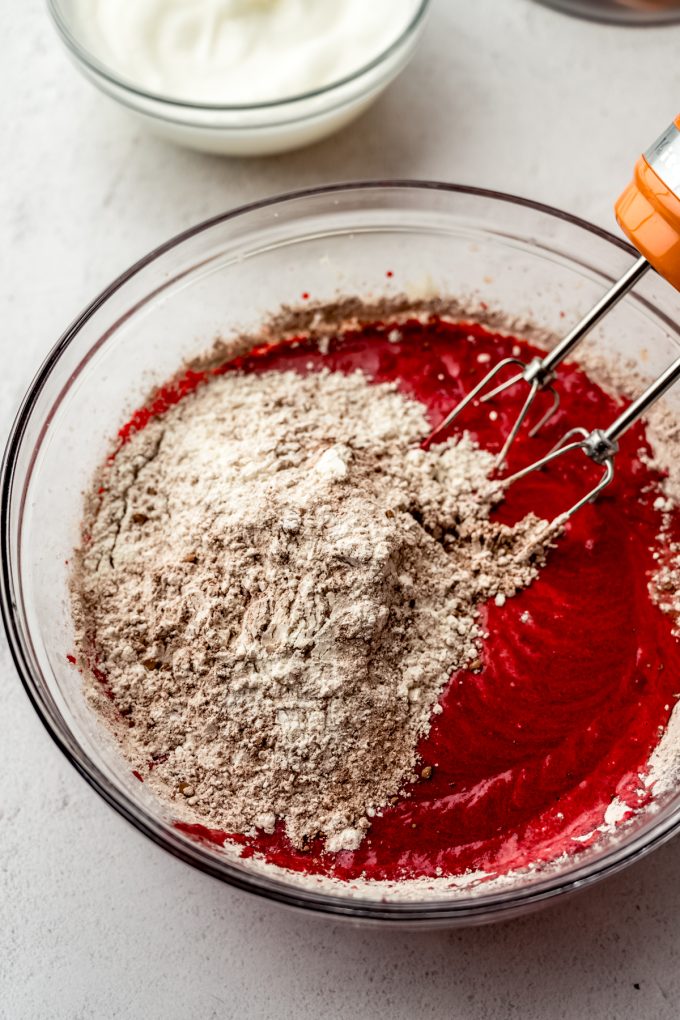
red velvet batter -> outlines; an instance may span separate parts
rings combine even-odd
[[[484,643],[482,671],[454,673],[440,700],[444,713],[433,717],[431,732],[418,747],[423,766],[432,765],[432,775],[409,788],[409,796],[383,811],[357,851],[324,855],[320,841],[302,853],[291,848],[281,824],[272,836],[236,837],[247,856],[258,850],[274,863],[303,872],[382,879],[459,874],[469,869],[502,872],[584,846],[572,838],[597,828],[615,794],[633,806],[644,802],[638,779],[674,705],[680,671],[680,647],[671,632],[671,620],[651,603],[647,586],[661,516],[653,507],[657,477],[637,457],[646,440],[641,425],[625,437],[616,463],[617,479],[596,505],[585,508],[574,518],[537,582],[501,607],[489,605],[482,612],[490,638]],[[322,366],[346,372],[359,368],[375,382],[396,380],[402,391],[424,403],[433,426],[488,367],[519,344],[526,359],[537,351],[532,345],[467,324],[450,324],[434,319],[427,324],[376,324],[334,339],[326,356],[305,339],[257,350],[215,371],[291,369],[304,373]],[[537,440],[521,435],[512,452],[510,469],[541,456],[570,425],[606,426],[617,412],[616,403],[580,371],[569,367],[560,370],[561,412]],[[584,493],[599,471],[581,454],[574,454],[547,472],[533,475],[513,486],[496,516],[510,523],[531,509],[548,518],[559,514]],[[490,421],[491,404],[470,409],[458,427],[468,429],[484,447],[497,451],[526,391],[521,385],[493,403],[499,419]],[[203,381],[205,373],[190,373],[180,384],[160,391],[155,402],[121,430],[121,441]],[[221,845],[227,834],[179,822],[180,829]],[[393,344],[386,337],[396,327],[403,339]]]

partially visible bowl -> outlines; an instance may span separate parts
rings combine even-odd
[[[542,4],[575,16],[590,20],[635,26],[668,24],[680,21],[680,3],[676,0],[537,0]]]
[[[402,71],[412,56],[423,28],[431,0],[420,0],[408,25],[387,49],[348,77],[307,93],[273,102],[231,106],[185,102],[146,90],[120,76],[97,57],[84,42],[72,0],[48,0],[48,9],[70,56],[78,69],[100,90],[127,109],[153,131],[172,142],[211,153],[240,156],[268,155],[305,146],[336,132],[362,113]]]
[[[268,898],[324,914],[419,926],[478,923],[519,914],[621,869],[680,829],[680,788],[664,793],[613,835],[554,863],[550,871],[506,876],[502,888],[463,888],[448,895],[395,895],[386,902],[343,887],[332,892],[302,883],[286,871],[264,873],[254,860],[227,856],[218,846],[197,843],[174,826],[172,811],[135,779],[116,744],[86,701],[80,676],[66,660],[74,642],[68,595],[69,559],[78,540],[83,494],[118,428],[144,400],[152,386],[169,379],[184,361],[203,352],[218,334],[228,339],[252,332],[283,305],[336,302],[344,294],[379,302],[405,291],[413,300],[446,294],[555,333],[579,318],[630,265],[636,254],[627,244],[599,229],[556,210],[510,196],[435,183],[395,182],[328,187],[259,203],[222,215],[172,240],[134,266],[99,296],[61,337],[36,376],[18,414],[5,454],[0,493],[1,607],[14,659],[29,696],[52,738],[97,793],[148,837],[182,860],[226,882]],[[653,377],[677,355],[680,339],[677,294],[655,274],[648,274],[595,331],[599,351],[632,359],[641,375]]]

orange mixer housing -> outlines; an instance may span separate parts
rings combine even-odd
[[[633,179],[616,203],[616,215],[620,226],[637,249],[659,273],[676,288],[680,290],[680,114],[673,123],[636,163]]]

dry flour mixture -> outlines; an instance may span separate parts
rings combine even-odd
[[[428,731],[438,697],[453,669],[475,666],[483,636],[478,617],[479,604],[494,598],[498,604],[534,579],[542,552],[520,555],[543,522],[530,515],[513,527],[490,522],[489,513],[499,495],[489,477],[493,458],[465,436],[423,452],[418,445],[429,429],[422,405],[401,395],[393,384],[371,384],[360,374],[272,372],[215,377],[132,438],[105,469],[90,500],[73,586],[79,657],[93,665],[125,723],[123,745],[132,765],[148,759],[153,766],[145,780],[199,820],[233,833],[271,832],[279,818],[298,849],[321,834],[328,850],[356,849],[377,813],[415,776],[418,740]],[[104,688],[94,682],[90,695],[101,704]]]

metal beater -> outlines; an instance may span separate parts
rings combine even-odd
[[[528,434],[533,437],[555,415],[561,401],[553,384],[558,367],[592,329],[652,267],[680,291],[680,115],[637,162],[633,180],[615,204],[618,223],[642,255],[555,348],[543,358],[536,357],[527,363],[516,357],[501,359],[449,413],[428,437],[427,443],[441,433],[474,401],[488,402],[513,386],[523,383],[528,386],[528,393],[497,458],[496,467],[502,466],[540,391],[547,389],[553,396],[552,404]],[[597,464],[604,466],[602,478],[594,488],[560,518],[566,519],[587,503],[595,499],[612,480],[619,438],[680,378],[680,357],[608,427],[589,432],[583,428],[571,428],[546,456],[504,480],[506,485],[574,450],[580,449]],[[496,380],[503,370],[514,365],[521,369],[500,383]]]
[[[569,430],[548,454],[503,480],[503,485],[507,486],[536,470],[540,469],[558,457],[575,450],[581,450],[597,464],[603,466],[604,470],[600,481],[582,498],[569,509],[560,515],[559,520],[564,521],[589,502],[595,500],[602,490],[614,479],[614,458],[619,448],[618,440],[634,423],[680,379],[680,356],[657,379],[606,428],[589,431],[582,427],[575,427]]]

